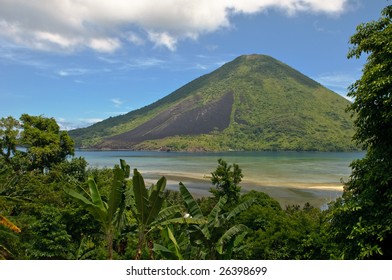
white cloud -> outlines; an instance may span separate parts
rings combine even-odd
[[[157,66],[162,65],[167,62],[163,60],[152,57],[144,57],[146,58],[141,58],[133,60],[126,64],[126,67],[129,68],[134,68],[143,69]]]
[[[145,43],[145,42],[142,37],[133,32],[128,32],[128,33],[124,35],[127,40],[128,41],[134,44],[134,45],[138,45],[138,46],[146,44]]]
[[[164,46],[168,48],[169,50],[174,51],[176,50],[177,39],[166,32],[158,33],[160,32],[149,32],[149,37],[150,41],[154,42],[156,46]]]
[[[75,38],[67,38],[66,36],[59,34],[42,31],[39,31],[35,32],[34,36],[37,40],[38,41],[42,41],[43,45],[48,44],[56,45],[61,47],[65,49],[70,48],[76,45],[77,45],[79,40]]]
[[[120,48],[121,44],[119,40],[115,38],[94,38],[90,41],[89,45],[92,49],[98,52],[106,53],[110,53],[113,52],[119,48]]]
[[[275,0],[261,0],[237,1],[233,0],[233,6],[234,10],[239,12],[246,13],[254,13],[270,8],[277,8],[282,10],[291,15],[300,12],[332,13],[334,14],[343,12],[345,8],[348,1],[346,0],[284,0],[279,1]]]
[[[206,70],[209,68],[207,66],[200,64],[196,64],[195,68],[201,70]]]
[[[83,68],[73,68],[71,69],[63,69],[58,71],[57,74],[60,76],[66,77],[69,76],[78,76],[86,74],[90,72],[91,72],[91,70]]]
[[[86,127],[102,121],[104,119],[98,118],[83,118],[71,121],[69,121],[63,118],[57,119],[57,121],[59,125],[61,130],[69,130]]]
[[[289,15],[301,12],[316,13],[339,14],[345,11],[349,0],[249,0],[245,1],[233,0],[150,0],[136,1],[114,0],[62,0],[52,1],[30,0],[0,0],[0,36],[17,44],[31,48],[49,51],[75,51],[88,48],[98,52],[114,52],[126,44],[142,45],[146,41],[150,41],[157,46],[162,46],[172,51],[176,50],[178,42],[185,39],[197,39],[200,35],[213,32],[220,29],[230,27],[230,17],[235,14],[253,14],[272,9],[278,9]]]
[[[14,44],[10,44],[1,40],[0,41],[0,60],[2,60],[15,63],[29,66],[37,68],[42,70],[52,68],[53,65],[50,64],[44,61],[38,59],[34,59],[28,52],[27,53],[24,47],[21,47]]]
[[[359,70],[357,73],[348,73],[342,72],[326,73],[322,74],[314,78],[314,79],[324,86],[328,88],[345,97],[347,97],[346,96],[348,92],[348,87],[352,84],[359,78],[361,74]]]
[[[88,119],[84,118],[86,119],[80,119],[81,122],[88,124],[93,124],[99,122],[100,122],[104,119],[98,118],[86,118]]]
[[[118,98],[115,98],[111,99],[111,100],[115,107],[120,107],[124,102],[122,101]]]
[[[60,130],[68,130],[73,129],[72,124],[68,122],[63,118],[58,118],[60,119],[56,119],[58,126],[59,124]]]

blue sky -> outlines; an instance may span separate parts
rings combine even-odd
[[[194,79],[211,71],[243,54],[266,54],[282,61],[345,97],[348,86],[360,77],[365,58],[348,60],[346,56],[350,46],[348,42],[358,24],[379,19],[381,10],[391,2],[383,0],[215,0],[151,0],[137,1],[115,0],[106,1],[100,0],[0,0],[0,117],[13,116],[18,119],[22,113],[54,117],[64,130],[80,127],[145,106],[161,98]]]

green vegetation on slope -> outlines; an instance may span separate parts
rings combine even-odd
[[[121,116],[110,118],[87,128],[79,129],[69,132],[77,145],[84,148],[143,149],[147,150],[165,148],[173,150],[209,150],[213,151],[232,150],[310,150],[331,151],[356,149],[351,142],[353,131],[351,118],[345,111],[350,102],[283,63],[265,55],[248,55],[239,57],[216,70],[191,82],[164,98],[148,106]],[[167,135],[162,127],[174,127],[173,122],[179,118],[186,121],[187,115],[195,115],[195,127],[204,125],[198,118],[208,111],[208,119],[204,123],[220,117],[219,105],[215,107],[208,105],[219,101],[229,92],[233,94],[234,99],[231,105],[230,124],[226,127],[213,129],[206,133],[191,136],[180,129]],[[177,108],[194,100],[193,107],[183,111],[171,119],[164,117]],[[136,142],[130,135],[134,135],[133,130],[141,134],[155,136]],[[146,124],[155,123],[155,127]]]

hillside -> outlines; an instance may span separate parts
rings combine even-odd
[[[355,149],[350,140],[353,134],[351,117],[345,111],[349,101],[322,86],[284,63],[264,55],[244,55],[224,65],[218,69],[189,83],[153,104],[117,117],[110,118],[86,128],[75,130],[68,132],[80,148],[152,150],[157,149],[198,151],[202,150],[215,151],[240,150],[310,150],[331,151]]]

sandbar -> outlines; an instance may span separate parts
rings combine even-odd
[[[249,180],[244,178],[240,185],[242,187],[241,191],[245,193],[251,190],[261,191],[266,193],[278,201],[283,208],[289,205],[298,205],[302,206],[307,202],[314,206],[322,209],[326,209],[328,204],[342,195],[343,187],[343,183],[338,183],[302,182],[269,181],[255,180]],[[182,182],[196,198],[211,195],[209,191],[213,186],[210,180],[211,175],[207,174],[189,173],[172,173],[169,175],[158,172],[147,172],[142,174],[146,180],[146,184],[152,184],[158,180],[161,176],[167,177],[167,189],[178,191],[179,182]]]

